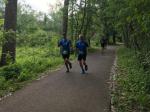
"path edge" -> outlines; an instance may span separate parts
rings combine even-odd
[[[117,68],[117,62],[118,58],[119,57],[115,56],[115,61],[114,59],[113,65],[111,69],[110,76],[110,87],[109,85],[110,93],[110,112],[116,112],[116,110],[114,104],[114,95],[116,88],[116,82]]]

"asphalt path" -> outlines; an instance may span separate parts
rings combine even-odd
[[[80,74],[81,71],[79,66],[77,62],[73,62],[73,68],[70,73],[65,73],[65,67],[63,67],[59,70],[54,72],[48,73],[50,74],[46,77],[40,80],[34,81],[22,89],[14,93],[12,96],[8,97],[0,102],[0,112],[108,112],[109,110],[110,99],[109,94],[109,83],[110,71],[113,64],[113,62],[115,58],[115,47],[108,47],[104,54],[103,54],[99,51],[96,52],[88,55],[87,60],[87,61],[89,68],[88,72],[85,74]]]

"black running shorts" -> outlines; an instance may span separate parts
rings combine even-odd
[[[86,60],[87,54],[79,54],[78,57],[78,61],[84,60],[85,62]]]

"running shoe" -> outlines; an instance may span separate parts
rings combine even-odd
[[[66,70],[66,73],[69,73],[69,70]]]
[[[85,72],[86,71],[82,70],[81,74],[85,74]]]

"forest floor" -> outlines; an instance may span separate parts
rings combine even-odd
[[[11,96],[6,98],[0,102],[0,112],[108,112],[110,104],[109,81],[111,68],[113,64],[115,57],[115,47],[108,47],[104,54],[103,54],[99,51],[90,54],[87,58],[87,62],[89,66],[89,71],[85,74],[80,74],[80,68],[77,62],[73,63],[73,68],[70,73],[65,73],[65,67],[57,71],[51,72],[48,76],[43,78],[40,80],[33,81],[33,82],[26,86],[22,89],[16,92]]]

